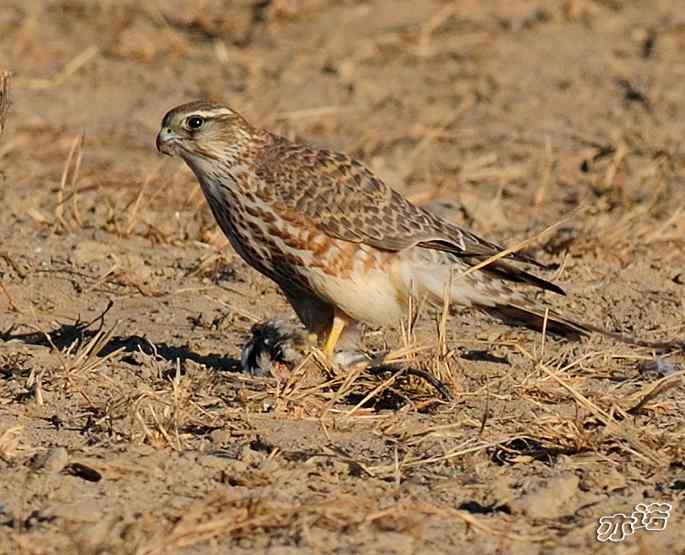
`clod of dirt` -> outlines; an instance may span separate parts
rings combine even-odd
[[[499,504],[495,503],[487,505],[484,505],[476,501],[472,500],[463,503],[458,506],[458,510],[463,510],[473,514],[493,514],[497,512],[502,512],[506,514],[511,514],[511,510],[507,504]]]
[[[117,524],[121,524],[121,518],[116,516],[110,516],[93,523],[87,523],[78,530],[77,539],[80,546],[86,551],[90,551],[94,553],[102,552],[102,546],[115,541],[116,533],[120,531],[116,529]]]
[[[99,264],[103,266],[115,267],[116,271],[130,276],[134,281],[139,282],[148,280],[152,273],[152,269],[147,265],[142,257],[136,254],[129,253],[121,254],[116,254],[112,252],[112,248],[110,244],[93,241],[85,241],[80,243],[75,247],[71,257],[72,262],[79,266],[90,266],[94,264]]]
[[[659,356],[655,356],[654,359],[643,361],[639,364],[638,368],[641,374],[655,373],[660,377],[664,377],[672,375],[680,371],[680,366],[675,363],[667,361],[664,357]]]
[[[260,465],[268,456],[262,451],[253,449],[250,445],[244,445],[241,450],[240,455],[240,460],[245,463],[256,466]]]
[[[671,489],[680,491],[685,490],[685,480],[681,479],[677,479],[672,482],[672,483],[670,487]]]
[[[102,475],[98,471],[91,467],[81,463],[75,462],[67,465],[64,469],[65,473],[91,482],[98,482],[102,479]]]
[[[579,479],[576,475],[565,475],[548,480],[546,484],[534,490],[511,502],[512,509],[517,512],[521,512],[532,518],[544,519],[554,519],[569,513],[568,507],[569,503],[578,491]]]
[[[35,470],[42,470],[48,473],[58,473],[62,471],[68,463],[68,455],[67,450],[63,447],[58,447],[56,448],[52,448],[43,453],[36,455],[31,462],[31,467]]]
[[[76,522],[93,523],[98,522],[101,518],[101,511],[96,500],[87,500],[82,502],[72,503],[57,503],[53,506],[49,507],[41,514],[47,518],[56,518],[69,521]]]
[[[559,226],[554,232],[544,244],[543,247],[544,251],[550,254],[558,254],[569,250],[570,246],[578,239],[578,230],[573,226],[568,225],[564,226]]]
[[[202,10],[197,10],[195,6],[180,2],[165,3],[164,8],[160,8],[160,12],[170,26],[188,35],[189,40],[209,40],[218,39],[227,40],[236,45],[244,46],[249,43],[253,33],[256,16],[255,8],[260,4],[250,0],[240,0],[228,3],[214,1],[205,3]]]
[[[82,241],[74,249],[71,259],[74,264],[81,266],[87,265],[105,260],[110,254],[112,249],[110,245],[94,241]]]

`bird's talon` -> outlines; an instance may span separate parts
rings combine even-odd
[[[334,353],[330,361],[331,365],[346,371],[351,370],[359,366],[366,367],[372,364],[372,358],[364,352],[358,351],[339,351]]]

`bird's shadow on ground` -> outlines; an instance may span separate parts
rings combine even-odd
[[[144,337],[136,335],[128,336],[112,336],[98,349],[97,356],[104,357],[116,351],[120,350],[126,353],[143,353],[167,361],[171,364],[175,364],[178,360],[182,364],[189,360],[216,371],[227,372],[241,372],[241,365],[238,359],[223,355],[214,353],[203,355],[194,352],[186,346],[177,346],[164,343],[154,343]],[[19,341],[28,345],[42,346],[56,349],[60,351],[75,347],[79,349],[87,345],[102,329],[89,329],[89,324],[77,323],[75,324],[63,324],[50,331],[41,331],[26,333],[13,333],[13,328],[0,333],[0,340],[7,341]],[[136,365],[141,363],[130,357],[124,357],[124,361]]]

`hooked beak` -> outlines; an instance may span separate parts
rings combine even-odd
[[[156,146],[158,151],[164,154],[171,156],[175,154],[177,145],[178,137],[176,133],[169,127],[163,127],[156,136]]]

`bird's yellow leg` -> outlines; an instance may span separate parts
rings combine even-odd
[[[335,347],[342,333],[346,323],[346,320],[336,313],[334,317],[333,322],[324,345],[323,352],[330,363],[332,359]]]

